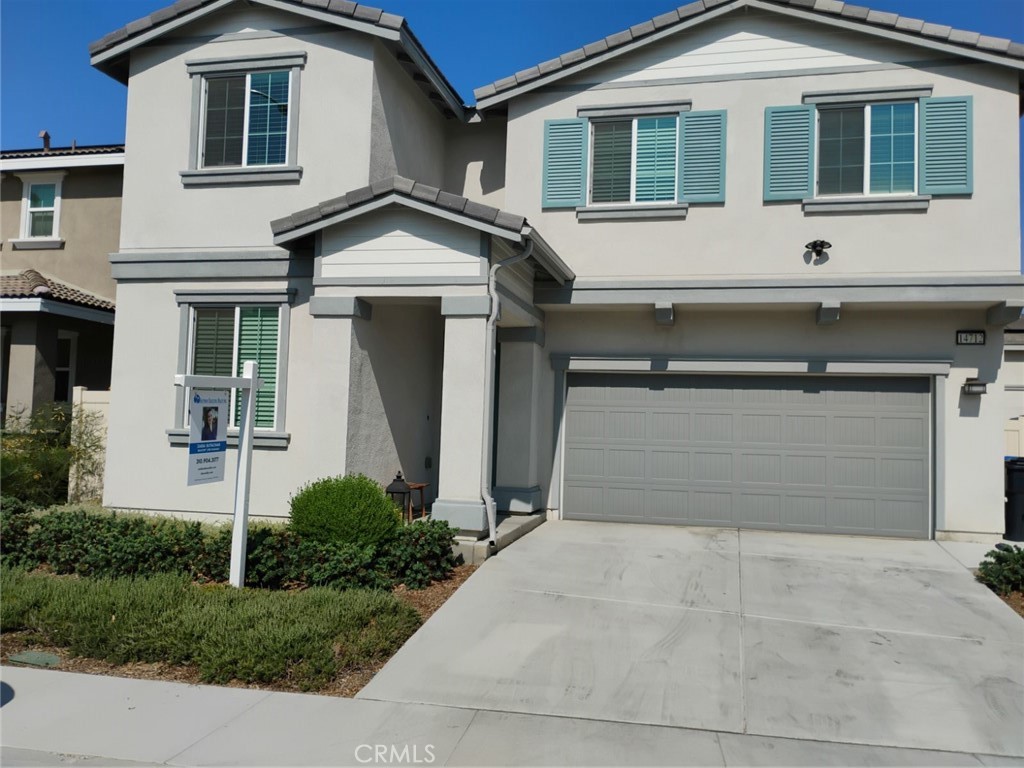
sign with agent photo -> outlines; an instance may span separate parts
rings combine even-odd
[[[192,392],[189,410],[189,421],[190,427],[189,452],[188,486],[223,481],[227,445],[226,436],[230,402],[229,390],[205,390],[197,389]]]

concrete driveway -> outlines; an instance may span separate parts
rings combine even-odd
[[[1024,756],[1024,621],[975,580],[965,566],[935,542],[551,521],[485,563],[359,694],[360,698],[711,730],[833,742]]]

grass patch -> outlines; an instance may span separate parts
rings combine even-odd
[[[387,592],[320,588],[288,592],[230,588],[220,585],[195,586],[186,576],[163,574],[142,578],[95,579],[63,578],[6,568],[0,571],[0,628],[1,632],[27,631],[75,655],[120,664],[132,662],[161,662],[196,666],[203,682],[224,684],[233,680],[259,684],[282,684],[304,691],[319,691],[344,670],[370,665],[391,656],[420,625],[416,612]]]

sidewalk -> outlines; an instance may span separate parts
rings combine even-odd
[[[3,766],[130,765],[220,766],[379,765],[491,766],[504,765],[802,765],[997,766],[1024,765],[1024,761],[991,756],[806,741],[676,728],[423,705],[147,681],[3,666],[0,676],[4,684],[0,713]]]

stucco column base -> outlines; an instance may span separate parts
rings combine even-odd
[[[431,508],[431,518],[445,521],[465,534],[482,538],[487,535],[488,529],[486,508],[482,500],[458,500],[436,499]]]
[[[494,497],[497,509],[515,514],[529,514],[542,509],[542,491],[538,484],[531,487],[525,488],[506,486],[499,486],[494,488]]]

